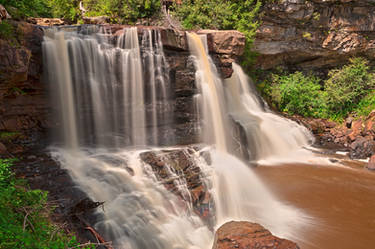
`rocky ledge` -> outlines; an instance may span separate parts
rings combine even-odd
[[[366,117],[361,119],[355,119],[352,117],[347,118],[342,124],[329,121],[323,119],[303,118],[295,116],[289,118],[301,123],[311,130],[317,139],[317,144],[324,147],[332,147],[348,151],[351,159],[365,159],[375,154],[375,110]]]
[[[298,245],[291,241],[284,239],[279,238],[271,234],[271,232],[266,229],[262,226],[256,223],[246,222],[238,222],[232,221],[225,224],[218,229],[215,236],[214,244],[212,249],[228,249],[232,248],[245,249],[299,249]]]
[[[280,1],[267,1],[263,9],[262,23],[257,32],[254,49],[260,55],[257,60],[258,67],[266,70],[280,66],[285,67],[291,70],[304,70],[308,71],[312,70],[317,72],[324,73],[328,69],[345,64],[350,56],[363,56],[371,59],[375,59],[375,8],[374,1],[363,0],[282,0]]]

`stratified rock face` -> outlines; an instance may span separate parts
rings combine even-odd
[[[236,222],[232,221],[225,224],[218,229],[216,233],[214,242],[213,249],[230,249],[234,248],[241,249],[299,249],[298,245],[291,241],[274,236],[266,229],[262,226],[256,223],[244,222]]]
[[[259,28],[256,35],[254,50],[260,54],[257,62],[259,67],[263,69],[270,69],[280,65],[287,66],[292,69],[315,70],[328,69],[345,63],[350,56],[356,55],[365,56],[369,58],[375,58],[375,8],[374,1],[358,0],[315,0],[311,1],[303,0],[283,0],[281,1],[270,1],[263,7],[264,15],[262,18],[263,23]]]
[[[39,28],[33,25],[26,23],[11,22],[15,35],[8,40],[4,39],[0,39],[0,115],[0,131],[12,131],[37,130],[46,125],[46,119],[45,115],[48,108],[46,98],[46,88],[41,84],[42,62],[42,51],[41,47],[43,36],[43,31]]]

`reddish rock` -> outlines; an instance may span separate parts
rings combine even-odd
[[[375,170],[375,154],[371,156],[367,167],[369,170]]]
[[[210,51],[219,54],[231,54],[239,56],[243,54],[245,46],[245,36],[241,32],[234,30],[201,30],[196,33],[201,34],[206,34],[207,38],[208,46]]]
[[[242,249],[299,249],[298,245],[291,241],[273,236],[270,231],[269,231],[262,226],[256,223],[246,222],[238,222],[232,221],[225,224],[218,229],[215,236],[215,240],[212,249],[231,249],[235,248]]]
[[[352,130],[350,134],[349,133],[348,138],[352,141],[356,140],[356,139],[361,133],[363,129],[363,121],[361,120],[355,120],[357,121],[353,121],[352,126]]]

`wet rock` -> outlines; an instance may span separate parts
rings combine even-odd
[[[211,223],[213,218],[213,213],[209,211],[213,205],[213,201],[208,189],[204,181],[204,176],[198,164],[199,160],[197,158],[200,153],[190,146],[186,149],[167,150],[159,151],[149,151],[140,154],[140,158],[147,164],[150,165],[152,170],[156,177],[167,189],[180,197],[184,202],[191,203],[194,208],[194,212],[206,222]],[[189,193],[184,192],[184,188],[185,186]],[[186,185],[181,187],[180,184]]]
[[[371,170],[375,170],[375,154],[373,155],[372,155],[370,159],[368,164],[367,169]]]
[[[299,249],[298,245],[291,241],[274,236],[266,229],[262,226],[256,223],[246,222],[238,222],[232,221],[225,224],[218,229],[215,236],[214,244],[212,249],[228,249],[232,248],[245,249]]]
[[[371,156],[375,151],[375,142],[373,139],[373,137],[369,138],[363,137],[357,137],[354,142],[350,145],[350,150],[349,154],[350,158],[355,159],[365,159]]]

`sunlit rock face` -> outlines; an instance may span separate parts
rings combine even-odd
[[[312,1],[298,0],[284,0],[266,4],[263,9],[262,23],[257,32],[254,46],[254,50],[260,54],[257,61],[258,67],[265,69],[270,69],[279,65],[283,65],[292,69],[314,70],[318,71],[324,69],[328,69],[345,63],[349,57],[354,55],[365,56],[371,59],[375,57],[375,34],[374,30],[375,24],[375,7],[372,1],[358,0],[360,1],[342,1],[316,0]]]

